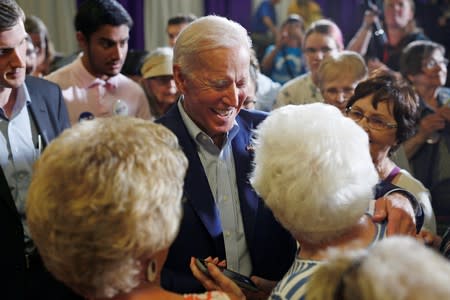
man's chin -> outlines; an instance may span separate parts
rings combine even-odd
[[[21,76],[14,76],[14,78],[4,78],[1,83],[0,86],[4,88],[17,88],[19,87],[24,83],[25,79],[25,74]]]
[[[105,72],[104,76],[105,75],[108,77],[113,77],[119,74],[120,72],[120,70],[116,71],[111,71]]]

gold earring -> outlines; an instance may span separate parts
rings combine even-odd
[[[147,279],[149,282],[153,282],[156,278],[157,272],[157,264],[155,260],[151,260],[148,265],[147,268]]]

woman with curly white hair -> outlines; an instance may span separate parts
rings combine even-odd
[[[375,223],[367,213],[371,199],[374,199],[373,188],[377,183],[378,177],[370,155],[367,134],[350,119],[346,118],[335,106],[319,103],[300,106],[286,106],[272,112],[270,116],[261,124],[256,133],[255,148],[255,168],[251,178],[252,185],[281,224],[288,229],[299,243],[300,247],[292,266],[272,292],[271,299],[299,299],[304,295],[305,289],[304,283],[327,255],[322,251],[332,246],[344,249],[367,248],[383,237],[385,232],[385,224]]]
[[[230,299],[224,292],[214,292],[203,295],[178,295],[162,289],[159,284],[160,273],[168,252],[169,247],[177,235],[182,213],[181,203],[184,177],[187,166],[187,160],[178,144],[177,138],[165,127],[143,120],[126,117],[112,117],[83,122],[66,131],[49,145],[37,163],[29,191],[27,205],[27,216],[30,232],[47,269],[58,279],[87,299],[139,299],[195,299]]]
[[[320,266],[312,276],[308,284],[306,300],[348,300],[352,299],[369,300],[399,300],[450,299],[450,264],[441,255],[410,237],[401,237],[397,236],[385,239],[370,249],[347,251],[330,250],[328,261]]]

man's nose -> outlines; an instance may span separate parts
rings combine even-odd
[[[239,104],[239,98],[241,93],[242,93],[246,94],[238,88],[234,82],[233,85],[232,83],[228,89],[227,88],[226,94],[223,98],[224,103],[225,103],[229,106],[233,107],[237,107]]]
[[[26,64],[26,55],[25,55],[20,51],[19,47],[17,47],[12,51],[11,55],[10,66],[13,68],[25,68]]]
[[[123,46],[119,44],[115,45],[112,50],[112,55],[114,59],[120,59],[120,60],[124,58],[126,51],[125,51]]]

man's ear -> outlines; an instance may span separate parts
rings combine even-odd
[[[181,69],[179,65],[175,64],[173,66],[173,74],[174,78],[177,88],[181,93],[181,94],[185,94],[185,92],[187,88],[187,80],[186,75],[181,72]]]
[[[83,33],[79,31],[77,31],[76,34],[76,38],[80,48],[81,49],[84,51],[87,49],[88,41]]]

